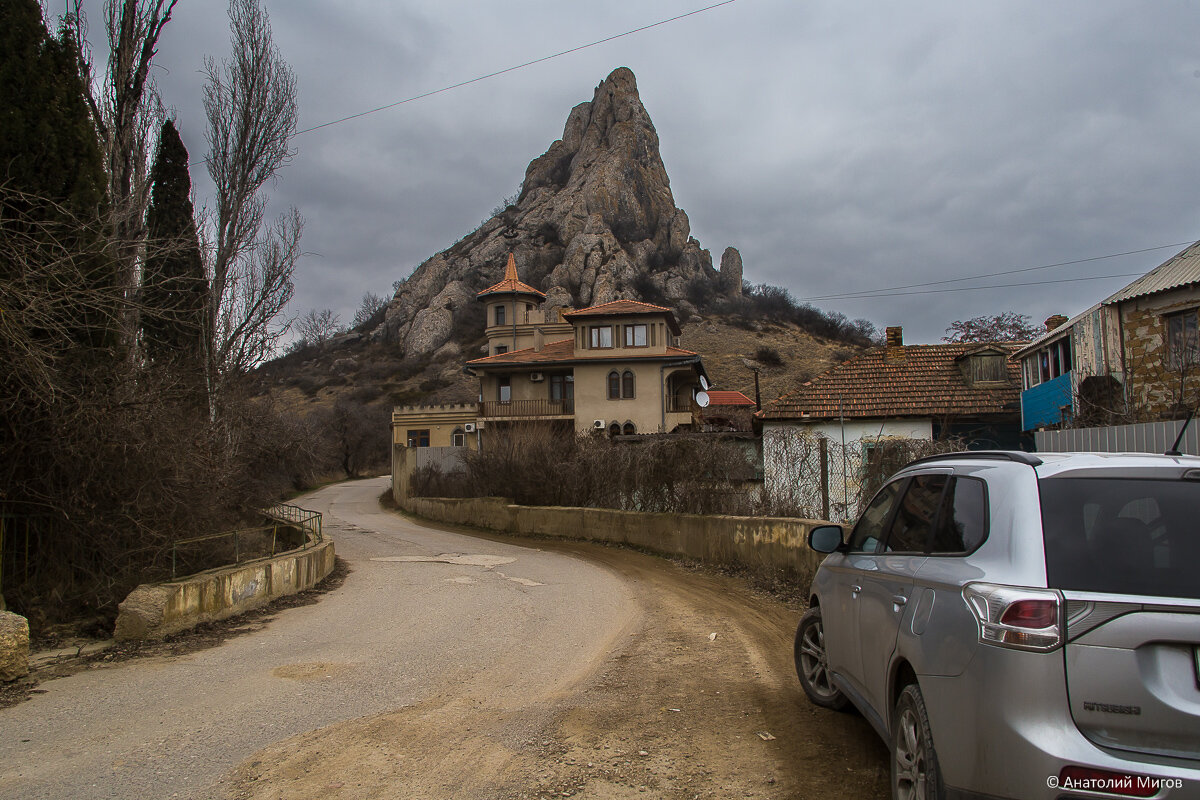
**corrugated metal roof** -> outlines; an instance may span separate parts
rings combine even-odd
[[[1196,242],[1154,269],[1104,300],[1102,304],[1106,305],[1195,283],[1200,283],[1200,242]]]

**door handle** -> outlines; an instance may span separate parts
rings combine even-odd
[[[892,600],[894,608],[894,611],[898,611],[905,606],[908,600],[906,596],[897,594],[892,596]]]

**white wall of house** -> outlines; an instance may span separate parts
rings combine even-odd
[[[763,421],[763,442],[764,488],[768,496],[790,502],[816,518],[827,516],[831,521],[846,522],[853,516],[858,495],[862,488],[863,457],[867,447],[877,441],[895,438],[932,440],[933,436],[933,420],[925,419],[818,421]],[[825,515],[819,442],[821,438],[827,439],[826,459],[829,514]]]

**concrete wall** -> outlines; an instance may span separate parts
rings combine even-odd
[[[327,576],[335,566],[334,542],[327,540],[320,544],[264,559],[200,573],[177,581],[139,586],[120,604],[113,639],[121,640],[161,638],[206,622],[230,617],[264,605],[277,598],[311,588]]]
[[[823,557],[806,546],[808,531],[823,522],[785,518],[763,518],[640,513],[605,509],[518,506],[502,498],[405,498],[401,503],[409,512],[429,519],[511,533],[624,544],[670,556],[680,556],[719,566],[741,566],[766,575],[790,577],[807,585]]]

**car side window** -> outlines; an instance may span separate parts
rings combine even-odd
[[[899,480],[885,486],[873,499],[861,516],[852,533],[848,546],[848,551],[875,553],[886,532],[885,528],[891,516],[904,481]]]
[[[933,538],[932,553],[965,553],[973,550],[980,545],[986,536],[988,512],[985,482],[973,478],[955,477],[946,493]]]
[[[884,548],[889,552],[904,552],[925,553],[929,546],[935,522],[949,476],[945,474],[917,475],[912,479],[900,503]]]

